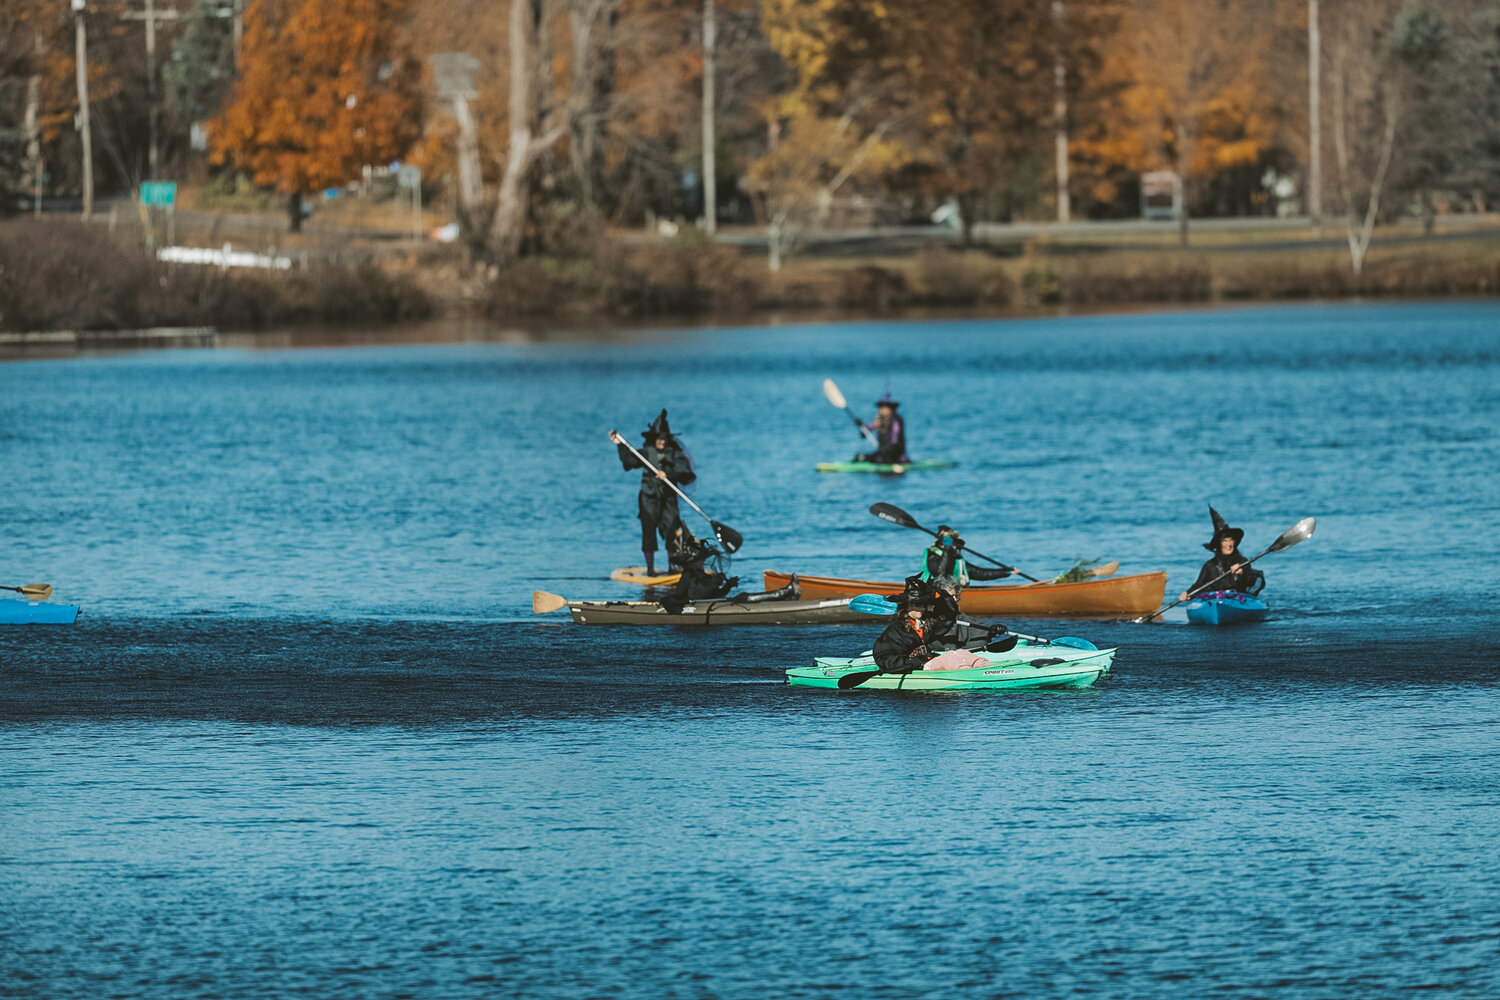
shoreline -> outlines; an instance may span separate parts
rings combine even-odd
[[[890,312],[839,310],[755,314],[730,323],[717,316],[684,318],[674,323],[670,317],[605,324],[536,324],[522,329],[474,317],[447,317],[364,328],[338,324],[300,324],[264,330],[221,330],[200,327],[110,331],[58,331],[0,332],[0,362],[83,359],[166,350],[308,350],[354,348],[483,345],[649,344],[681,334],[829,325],[1028,322],[1073,318],[1128,317],[1193,313],[1212,314],[1261,309],[1356,306],[1496,305],[1495,297],[1474,295],[1416,297],[1370,297],[1096,305],[1084,307],[1059,306],[1018,311],[998,311],[929,307]]]

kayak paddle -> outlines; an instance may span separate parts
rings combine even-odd
[[[1306,517],[1281,534],[1266,550],[1241,565],[1247,566],[1269,553],[1282,551],[1299,543],[1312,535],[1317,524],[1314,517]],[[1132,623],[1143,623],[1159,616],[1168,610],[1193,599],[1193,593],[1186,598],[1180,599],[1149,615],[1132,619]],[[1211,590],[1214,584],[1236,572],[1233,568],[1198,589],[1195,593],[1203,593]]]
[[[868,510],[876,517],[901,526],[921,530],[937,538],[936,532],[921,525],[908,513],[888,503],[879,502],[872,505]],[[1007,565],[965,546],[963,550],[1000,568],[1016,574],[1034,583],[1043,582],[1011,566]]]
[[[831,378],[825,378],[823,382],[823,389],[825,396],[831,404],[847,413],[852,419],[862,435],[872,444],[878,445],[878,441],[866,426],[864,422],[848,405],[846,399]]]
[[[843,691],[858,686],[873,677],[885,673],[902,673],[906,671],[888,671],[875,669],[873,670],[852,672],[839,676],[836,686]],[[1009,651],[1017,645],[1019,637],[1013,634],[984,646],[985,651],[1000,653]],[[1054,662],[1063,662],[1059,660]]]
[[[567,605],[567,600],[560,595],[538,590],[533,592],[533,613],[544,614],[558,610]]]
[[[709,522],[716,537],[729,554],[736,552],[743,545],[743,537],[734,529],[711,518],[669,478],[662,478],[665,483],[682,499]],[[660,472],[640,452],[633,447],[615,430],[611,430],[608,435],[612,441],[626,447],[648,469],[655,474]]]
[[[36,601],[43,601],[50,597],[54,589],[52,585],[41,583],[31,583],[20,587],[0,586],[0,589],[18,592],[28,599]]]

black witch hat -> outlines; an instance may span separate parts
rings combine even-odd
[[[1214,529],[1213,535],[1210,541],[1204,544],[1203,548],[1213,551],[1217,551],[1221,539],[1227,536],[1233,538],[1237,547],[1242,540],[1244,535],[1243,529],[1231,528],[1221,515],[1210,505],[1209,510]]]
[[[900,403],[892,399],[889,389],[887,389],[879,400],[877,400],[875,405],[878,407],[883,406],[890,406],[893,410],[899,408]]]
[[[667,410],[663,408],[653,422],[642,434],[645,439],[649,441],[659,437],[666,437],[669,441],[673,439],[668,420]]]

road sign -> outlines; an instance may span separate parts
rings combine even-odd
[[[404,165],[399,168],[397,175],[398,186],[406,189],[419,190],[421,186],[421,168],[413,165]]]
[[[143,181],[140,186],[140,200],[143,205],[152,206],[174,206],[176,186],[175,182],[151,181]]]

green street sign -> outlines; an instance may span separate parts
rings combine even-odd
[[[140,200],[143,205],[152,206],[172,206],[175,201],[176,182],[150,181],[140,183]]]

